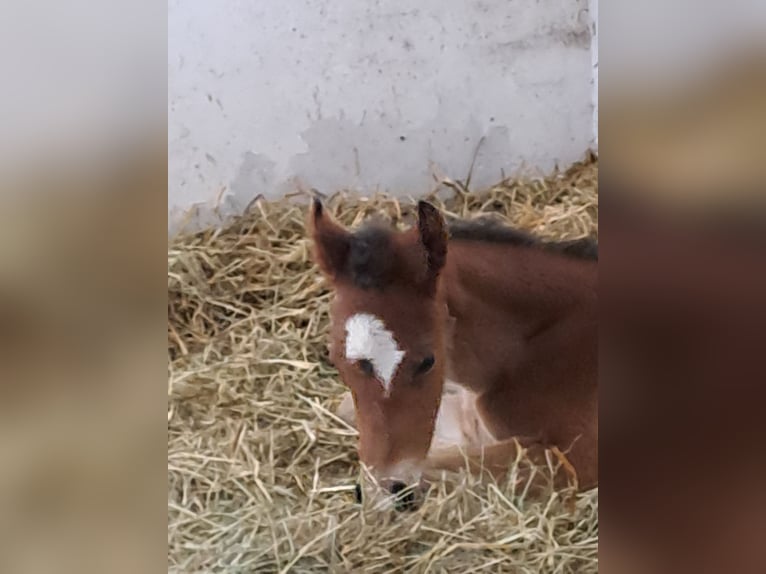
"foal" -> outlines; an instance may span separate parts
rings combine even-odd
[[[508,470],[521,444],[532,461],[544,462],[547,448],[566,452],[565,467],[575,473],[581,490],[597,485],[598,406],[597,389],[597,245],[587,240],[548,244],[501,225],[483,222],[456,222],[449,231],[440,213],[428,203],[419,201],[417,225],[404,233],[369,223],[353,234],[336,223],[315,199],[308,220],[317,264],[331,282],[335,295],[331,306],[330,357],[350,391],[338,411],[359,429],[359,459],[369,467],[380,485],[394,494],[444,470],[458,470],[467,464],[499,474]]]

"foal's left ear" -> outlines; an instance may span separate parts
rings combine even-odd
[[[418,226],[419,238],[426,251],[428,264],[428,273],[430,279],[435,279],[443,267],[446,261],[448,236],[447,238],[446,224],[439,210],[429,203],[425,201],[418,201]]]

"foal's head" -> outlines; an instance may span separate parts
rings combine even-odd
[[[359,437],[359,458],[369,466],[380,484],[395,494],[420,479],[420,467],[430,447],[444,380],[446,304],[441,293],[439,275],[446,261],[447,239],[445,223],[438,211],[426,202],[418,203],[418,224],[406,232],[397,232],[382,226],[369,224],[352,234],[334,222],[317,199],[312,206],[310,225],[318,265],[331,282],[335,294],[331,309],[330,356],[354,399]]]

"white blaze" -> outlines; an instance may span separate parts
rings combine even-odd
[[[405,355],[404,351],[400,350],[392,334],[385,326],[382,320],[372,315],[363,313],[354,315],[348,319],[345,326],[346,332],[346,358],[350,360],[369,360],[373,367],[376,377],[383,385],[385,394],[389,394],[391,384],[397,369]]]

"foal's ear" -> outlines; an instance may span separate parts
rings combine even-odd
[[[316,263],[325,274],[334,279],[345,268],[350,249],[351,239],[350,233],[338,224],[326,213],[320,199],[314,198],[312,204],[309,216],[309,232],[314,242],[314,255]]]
[[[435,279],[438,274],[446,262],[447,246],[448,241],[446,228],[446,224],[439,210],[429,203],[424,201],[418,201],[418,226],[419,238],[426,251],[428,264],[428,274],[430,279]]]

